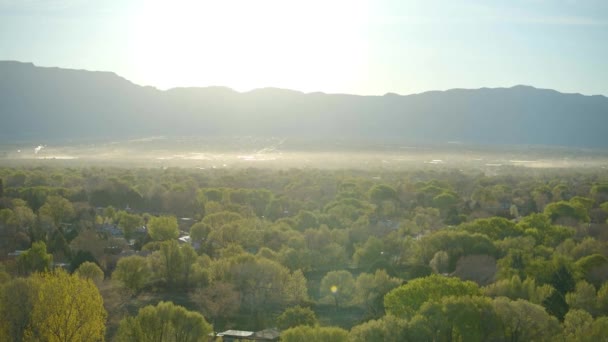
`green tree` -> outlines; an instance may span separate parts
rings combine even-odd
[[[496,339],[501,323],[492,305],[491,299],[479,296],[451,296],[444,297],[437,301],[429,301],[422,305],[417,314],[418,320],[425,323],[432,334],[433,340],[448,341],[454,340],[459,341],[488,341]]]
[[[75,213],[74,208],[71,202],[64,198],[60,196],[51,195],[47,197],[45,204],[39,209],[39,214],[41,215],[50,217],[54,223],[55,227],[60,227],[61,223],[69,221],[74,217]]]
[[[590,314],[595,315],[597,311],[597,301],[596,290],[594,286],[590,284],[583,280],[578,282],[574,291],[566,294],[566,302],[571,310],[574,309],[579,309],[584,310]]]
[[[117,341],[133,341],[152,342],[156,341],[179,342],[188,342],[205,341],[208,337],[207,335],[212,332],[212,327],[204,318],[201,314],[186,309],[171,302],[161,302],[155,306],[149,305],[139,310],[137,316],[124,318],[120,323],[117,335]]]
[[[118,217],[119,217],[118,222],[118,226],[122,229],[125,239],[131,239],[136,228],[143,226],[143,219],[139,215],[126,213],[127,212],[119,212]]]
[[[493,305],[495,310],[503,324],[502,332],[504,340],[516,342],[522,341],[552,341],[559,332],[559,323],[556,318],[548,314],[542,306],[520,299],[513,301],[504,297],[494,298]]]
[[[25,333],[26,338],[42,341],[72,341],[76,342],[85,341],[98,341],[103,339],[105,331],[105,322],[107,315],[103,305],[103,300],[96,286],[89,280],[81,278],[75,275],[69,275],[63,269],[50,273],[37,273],[32,278],[37,290],[34,299],[34,304],[31,314],[31,322]]]
[[[453,296],[480,295],[480,291],[477,285],[470,281],[463,281],[457,278],[448,277],[437,275],[432,275],[427,277],[415,279],[397,288],[390,291],[384,298],[384,304],[387,312],[396,316],[406,318],[412,317],[425,302],[430,301],[437,301],[444,297]]]
[[[449,255],[444,251],[437,251],[429,263],[429,265],[436,273],[443,274],[447,273],[449,268]]]
[[[354,301],[365,307],[373,316],[378,316],[383,313],[383,299],[384,295],[401,284],[401,280],[397,278],[391,278],[385,270],[378,270],[373,274],[361,273],[356,280]]]
[[[375,185],[370,189],[369,196],[370,200],[375,203],[379,203],[383,201],[392,200],[397,199],[397,195],[395,189],[390,186],[383,184]]]
[[[354,342],[367,342],[371,341],[396,342],[402,342],[411,340],[408,335],[408,324],[406,320],[400,319],[391,315],[387,315],[377,320],[372,320],[353,327],[349,334],[349,341]]]
[[[566,219],[568,218],[573,219],[579,222],[589,222],[589,216],[586,208],[582,205],[580,203],[574,202],[558,201],[560,202],[554,202],[547,205],[544,210],[544,214],[548,216],[553,223],[559,219]]]
[[[179,235],[177,219],[173,216],[162,216],[158,217],[151,217],[147,225],[148,233],[153,240],[160,241],[164,241],[173,239],[177,239]]]
[[[302,342],[306,341],[315,342],[345,342],[349,341],[348,336],[348,331],[337,327],[320,327],[318,326],[312,327],[304,325],[291,328],[286,330],[281,333],[281,341],[286,342]]]
[[[75,272],[79,276],[83,278],[92,280],[95,284],[99,284],[104,278],[104,272],[100,269],[98,265],[93,262],[88,262],[88,261],[81,264]]]
[[[491,218],[484,218],[475,220],[471,222],[465,223],[458,226],[458,229],[466,231],[470,233],[478,233],[483,234],[494,240],[501,240],[505,238],[519,236],[523,234],[523,229],[510,220],[500,217],[493,217]]]
[[[224,282],[215,282],[204,288],[197,289],[191,296],[192,300],[205,316],[211,319],[214,326],[218,327],[222,327],[227,319],[234,317],[239,312],[240,306],[240,294],[232,284]]]
[[[313,326],[317,325],[318,321],[315,314],[311,309],[307,307],[296,306],[287,309],[277,317],[276,321],[278,326],[282,330],[286,330],[286,329],[302,325]]]
[[[25,340],[25,331],[30,325],[31,315],[37,296],[37,291],[36,286],[31,278],[15,278],[0,287],[0,340],[19,342]]]
[[[133,294],[137,294],[143,288],[150,278],[151,274],[146,258],[134,255],[135,256],[130,256],[119,259],[116,268],[112,274],[112,279],[120,282],[126,288],[130,290]]]
[[[562,325],[563,330],[562,333],[564,340],[570,342],[575,342],[584,341],[588,336],[592,327],[593,322],[593,318],[587,311],[578,309],[571,309],[565,316]],[[592,341],[596,341],[599,339],[595,339]]]
[[[484,294],[491,297],[507,297],[514,300],[517,299],[524,299],[536,304],[541,304],[553,293],[554,289],[548,284],[541,285],[537,285],[535,279],[528,277],[522,282],[519,276],[516,275],[509,279],[500,280],[492,284],[487,286],[482,289]]]
[[[202,222],[199,222],[194,224],[194,225],[190,227],[190,234],[192,241],[201,242],[205,240],[211,230],[211,228],[209,225]]]
[[[367,270],[373,265],[378,262],[386,259],[384,251],[384,243],[379,239],[373,236],[372,236],[361,246],[357,247],[353,256],[353,259],[356,265],[359,267]]]
[[[50,270],[52,262],[52,255],[47,253],[46,245],[43,241],[38,241],[33,243],[31,248],[22,254],[17,258],[17,266],[20,274],[25,275],[34,272],[42,272]]]
[[[332,300],[335,304],[336,309],[338,309],[340,305],[344,305],[349,303],[353,300],[355,293],[355,281],[351,273],[344,270],[332,271],[328,273],[322,278],[320,288],[320,294],[323,298]]]

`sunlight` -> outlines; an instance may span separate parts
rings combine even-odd
[[[182,0],[170,2],[153,1],[139,12],[133,24],[130,48],[131,63],[139,78],[159,87],[224,85],[242,91],[268,86],[290,88],[307,91],[315,91],[315,85],[326,84],[329,89],[351,82],[356,70],[364,66],[366,61],[367,45],[365,37],[366,21],[366,4],[361,1],[341,1],[324,2],[319,0],[300,2],[271,0],[257,1],[191,1]]]

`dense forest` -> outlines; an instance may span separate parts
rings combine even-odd
[[[47,166],[0,167],[0,341],[201,341],[213,339],[213,333],[228,330],[260,331],[275,329],[284,341],[605,341],[608,324],[608,177],[604,169],[539,169],[520,167],[501,167],[488,174],[482,169],[448,169],[434,164],[409,170],[223,169],[143,168]]]

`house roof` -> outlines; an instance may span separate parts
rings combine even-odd
[[[217,336],[237,337],[250,337],[255,333],[251,331],[229,330],[228,330],[217,334]]]
[[[275,340],[279,338],[280,334],[280,333],[277,329],[271,328],[272,329],[267,329],[260,331],[256,332],[254,335],[255,339],[264,340]]]

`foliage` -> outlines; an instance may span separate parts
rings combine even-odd
[[[373,274],[361,273],[356,280],[354,301],[365,307],[372,315],[377,316],[383,313],[383,301],[384,295],[394,288],[398,287],[403,282],[399,279],[390,277],[385,270],[378,270]]]
[[[478,287],[475,283],[468,281],[462,281],[457,278],[448,277],[437,275],[432,275],[427,277],[415,279],[389,292],[384,298],[384,304],[387,312],[396,316],[406,318],[412,317],[417,310],[427,301],[436,301],[448,296],[456,296],[479,295],[480,291]]]
[[[556,318],[548,314],[542,306],[520,299],[513,301],[504,297],[498,297],[493,302],[494,308],[500,320],[504,324],[502,332],[505,340],[516,341],[552,341],[559,330],[559,324]]]
[[[196,290],[191,296],[192,301],[194,302],[205,316],[211,318],[214,325],[218,320],[223,321],[236,315],[240,308],[240,293],[236,290],[232,284],[223,282],[214,282],[214,283],[204,288]]]
[[[281,330],[285,330],[294,327],[304,325],[310,326],[314,326],[318,324],[318,322],[315,313],[310,308],[298,306],[296,306],[287,309],[277,317],[276,321],[278,326]]]
[[[59,270],[52,273],[37,274],[32,277],[32,281],[36,289],[34,297],[34,304],[32,309],[30,323],[25,332],[26,338],[35,340],[56,341],[98,341],[104,338],[105,322],[107,314],[103,306],[103,300],[98,290],[90,280],[81,278],[75,275],[70,275],[63,271]]]
[[[288,329],[281,333],[281,341],[288,342],[302,342],[306,341],[315,342],[345,342],[349,341],[348,336],[348,331],[335,327],[320,327],[318,326],[312,327],[304,325]]]
[[[326,274],[321,281],[320,289],[320,293],[322,297],[326,298],[326,300],[333,301],[337,310],[340,305],[345,305],[349,303],[353,300],[355,293],[355,281],[351,273],[344,270],[332,271]]]
[[[371,320],[356,326],[352,328],[349,334],[349,341],[356,342],[380,341],[393,342],[401,342],[409,340],[407,332],[408,328],[408,322],[405,320],[397,318],[391,315],[387,315],[377,320]]]
[[[177,239],[179,235],[177,219],[173,216],[162,216],[158,217],[151,217],[147,225],[148,233],[153,240],[160,241],[164,241],[173,239]]]
[[[30,325],[31,317],[31,313],[37,300],[37,283],[35,284],[31,278],[15,278],[0,287],[0,340],[19,342],[25,339],[25,334],[26,330]]]
[[[41,241],[33,243],[31,248],[20,255],[17,260],[17,264],[20,274],[28,274],[34,272],[41,272],[50,270],[52,262],[52,255],[48,254],[46,248],[46,244]]]
[[[212,326],[206,322],[203,316],[196,312],[189,311],[182,307],[169,302],[161,302],[155,306],[149,305],[139,310],[137,316],[133,317],[127,317],[121,321],[117,337],[117,341],[163,341],[178,342],[203,341],[207,339],[207,335],[212,332]]]
[[[149,269],[147,260],[143,257],[134,255],[122,258],[118,262],[115,270],[112,274],[112,279],[118,281],[123,284],[124,287],[136,294],[145,286],[151,275],[151,270]]]
[[[553,293],[554,289],[549,285],[537,285],[535,279],[529,277],[522,282],[519,276],[516,275],[509,279],[500,280],[486,287],[482,288],[482,292],[486,295],[492,297],[507,297],[514,300],[519,299],[524,299],[536,304],[541,304]]]
[[[104,277],[104,273],[99,267],[98,265],[92,262],[83,262],[78,268],[75,272],[75,274],[85,279],[89,279],[95,283],[98,283],[102,281]]]

